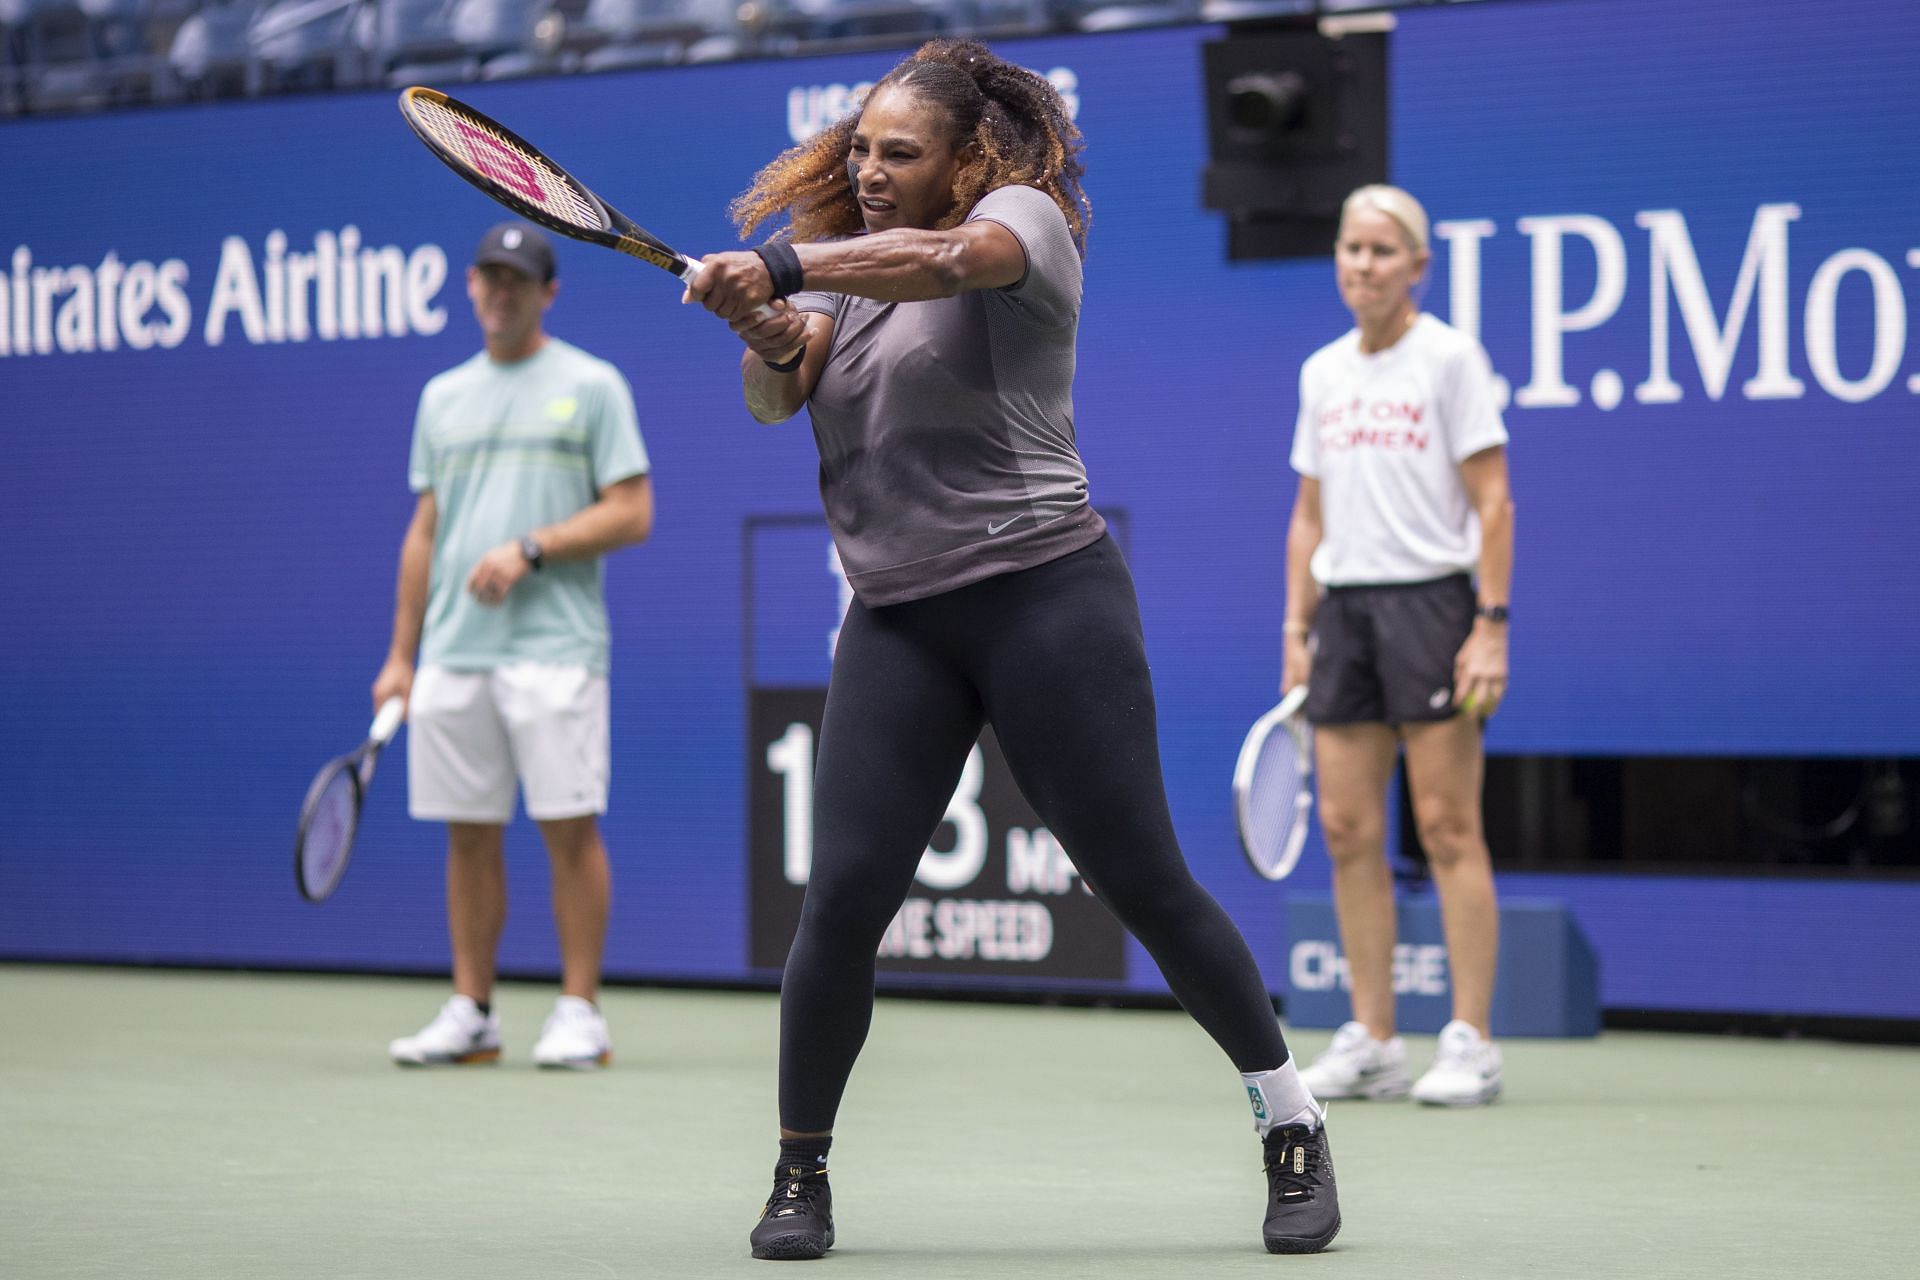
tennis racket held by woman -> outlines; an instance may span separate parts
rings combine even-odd
[[[528,141],[476,109],[431,88],[413,85],[401,93],[398,106],[409,127],[425,146],[460,177],[520,216],[562,235],[630,255],[690,282],[701,268],[697,260],[679,252],[610,205]],[[774,313],[770,304],[754,314],[763,317]]]
[[[295,881],[302,897],[309,902],[322,902],[334,892],[346,872],[363,803],[380,753],[394,737],[405,715],[405,702],[397,696],[388,699],[380,708],[363,742],[356,749],[325,764],[314,777],[301,807],[294,854]]]
[[[1288,692],[1280,703],[1257,719],[1243,742],[1234,771],[1233,790],[1237,828],[1244,854],[1255,871],[1270,882],[1286,878],[1297,864],[1309,829],[1312,806],[1312,732],[1304,712],[1308,687],[1302,683]]]

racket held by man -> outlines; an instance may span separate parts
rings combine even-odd
[[[520,216],[567,237],[613,249],[668,271],[684,283],[692,281],[702,264],[679,252],[610,205],[529,142],[476,109],[431,88],[412,85],[400,94],[399,107],[409,127],[428,149],[459,176]],[[771,316],[773,309],[767,305],[754,314]]]
[[[306,901],[318,903],[331,896],[346,872],[360,814],[379,754],[394,737],[405,715],[405,702],[394,696],[381,705],[364,741],[351,752],[329,762],[318,771],[301,806],[295,849],[294,864],[297,888]]]
[[[1309,829],[1312,807],[1312,732],[1304,711],[1308,687],[1304,683],[1287,692],[1280,703],[1257,719],[1243,742],[1234,771],[1233,792],[1237,827],[1242,849],[1254,870],[1265,879],[1276,882],[1288,876],[1298,862]]]

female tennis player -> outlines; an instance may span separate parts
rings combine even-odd
[[[1317,1097],[1413,1097],[1427,1103],[1467,1106],[1493,1101],[1502,1087],[1501,1055],[1490,1039],[1489,1017],[1499,939],[1495,890],[1481,822],[1482,724],[1506,694],[1513,524],[1502,422],[1488,359],[1477,341],[1420,311],[1412,291],[1429,264],[1427,217],[1416,199],[1397,188],[1369,185],[1346,199],[1336,247],[1337,282],[1356,327],[1306,360],[1290,462],[1300,477],[1288,533],[1282,691],[1309,680],[1306,715],[1315,728],[1321,819],[1332,859],[1336,909],[1351,976],[1352,1018],[1303,1076]],[[1392,883],[1384,851],[1384,812],[1396,753],[1403,747],[1417,825],[1440,897],[1452,980],[1453,1020],[1443,1029],[1433,1067],[1413,1082],[1395,1025],[1391,967],[1396,928]]]
[[[1071,393],[1088,205],[1080,188],[1080,135],[1052,86],[969,41],[928,43],[877,83],[860,112],[766,166],[733,208],[745,232],[780,214],[792,219],[791,240],[709,257],[688,291],[742,336],[745,403],[760,421],[781,422],[807,406],[818,445],[823,506],[856,596],[838,637],[817,763],[814,867],[782,984],[779,1160],[773,1189],[750,1241],[756,1258],[819,1258],[834,1241],[825,1162],[842,1093],[872,1021],[876,949],[948,804],[971,746],[990,722],[1020,787],[1095,892],[1152,954],[1179,1000],[1232,1059],[1249,1092],[1270,1178],[1263,1239],[1271,1252],[1320,1251],[1341,1221],[1321,1110],[1301,1084],[1249,949],[1226,914],[1189,874],[1171,823],[1159,762],[1154,698],[1130,573],[1089,496],[1075,441]],[[750,313],[780,298],[771,317]]]

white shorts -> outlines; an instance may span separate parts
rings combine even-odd
[[[610,756],[608,680],[582,666],[521,661],[487,671],[454,671],[430,664],[417,672],[409,701],[407,753],[410,815],[419,820],[506,824],[513,816],[517,783],[524,786],[527,815],[536,820],[556,820],[606,812]]]

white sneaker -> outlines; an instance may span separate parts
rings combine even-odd
[[[497,1061],[501,1051],[498,1016],[492,1013],[482,1014],[475,1002],[468,996],[456,994],[445,1003],[432,1021],[417,1034],[390,1041],[389,1054],[397,1064],[409,1066],[454,1065]]]
[[[1434,1065],[1413,1085],[1412,1096],[1419,1102],[1432,1105],[1477,1106],[1492,1102],[1501,1093],[1503,1064],[1500,1050],[1468,1023],[1454,1019],[1441,1030]]]
[[[1362,1024],[1350,1020],[1337,1030],[1328,1049],[1300,1074],[1301,1080],[1316,1099],[1396,1099],[1407,1095],[1411,1081],[1405,1044],[1398,1035],[1386,1041],[1374,1040]]]
[[[585,1070],[608,1065],[611,1061],[611,1046],[606,1022],[594,1003],[577,997],[562,995],[557,1001],[533,1050],[533,1061],[542,1068],[567,1068]]]

